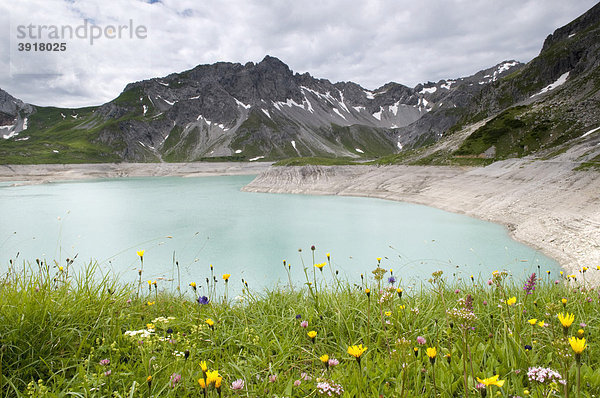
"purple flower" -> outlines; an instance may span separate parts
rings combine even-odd
[[[388,282],[392,285],[394,285],[395,281],[396,283],[396,278],[394,276],[390,276],[388,279]]]
[[[99,364],[103,366],[106,366],[110,364],[110,360],[108,359],[104,359],[100,360]]]
[[[173,373],[170,377],[170,384],[172,388],[175,388],[178,383],[179,383],[181,379],[181,375],[176,373]]]
[[[417,340],[417,343],[421,345],[425,345],[426,343],[426,339],[424,337],[420,336],[418,336],[416,340]]]
[[[332,358],[328,360],[328,366],[331,368],[336,366],[340,363],[339,362],[337,359],[333,358]]]
[[[301,314],[297,314],[296,317],[296,319],[301,319],[302,318]]]
[[[532,273],[531,275],[526,282],[523,288],[523,289],[526,293],[527,294],[532,294],[535,289],[535,286],[537,281],[537,277],[535,273]]]
[[[209,298],[205,296],[201,296],[197,298],[199,305],[205,305],[209,304]]]
[[[237,379],[231,383],[231,389],[234,390],[239,390],[243,389],[244,385],[244,380],[240,379]]]

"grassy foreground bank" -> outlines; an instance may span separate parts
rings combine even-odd
[[[329,263],[329,256],[305,270],[307,282],[301,286],[286,285],[269,291],[255,291],[245,284],[242,295],[228,298],[228,286],[241,280],[208,267],[205,281],[181,281],[181,291],[170,292],[161,285],[167,282],[143,280],[143,251],[140,255],[140,279],[128,285],[102,276],[95,265],[78,274],[69,270],[70,262],[62,265],[41,262],[19,267],[12,264],[0,280],[0,383],[2,397],[208,397],[212,396],[281,397],[333,396],[356,397],[473,396],[591,397],[600,394],[599,293],[585,282],[586,274],[600,270],[583,268],[577,275],[552,275],[542,269],[526,281],[514,280],[503,271],[464,280],[448,281],[440,270],[421,289],[410,289],[379,259],[366,269],[360,285],[338,280]]]

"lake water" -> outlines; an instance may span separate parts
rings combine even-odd
[[[174,177],[112,179],[19,186],[0,185],[0,270],[5,271],[18,252],[17,265],[38,258],[62,262],[78,254],[75,266],[81,267],[92,260],[98,261],[102,270],[112,270],[125,282],[136,281],[139,261],[136,251],[144,248],[144,279],[175,278],[173,256],[180,263],[182,287],[194,280],[200,285],[210,273],[210,264],[214,265],[216,275],[231,273],[230,288],[238,290],[243,277],[254,288],[270,288],[287,283],[287,275],[282,264],[284,259],[291,264],[292,278],[298,284],[305,282],[302,261],[312,268],[311,245],[315,245],[316,262],[326,261],[326,253],[331,252],[332,266],[345,279],[359,283],[361,272],[368,276],[381,256],[383,267],[392,268],[405,285],[427,279],[432,272],[441,269],[445,275],[467,278],[472,274],[486,278],[494,270],[507,269],[521,279],[536,269],[558,271],[557,263],[532,249],[510,239],[505,227],[423,206],[368,198],[248,193],[239,189],[252,180],[253,176],[228,176],[221,177],[182,178]],[[160,286],[171,287],[174,282],[163,281]],[[326,266],[323,274],[332,277]]]

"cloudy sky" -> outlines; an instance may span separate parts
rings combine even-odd
[[[197,65],[219,61],[240,62],[258,62],[267,54],[280,58],[294,71],[333,81],[353,81],[370,90],[392,81],[411,86],[423,82],[469,75],[505,60],[529,61],[538,54],[544,39],[549,33],[580,15],[595,4],[595,0],[334,0],[304,1],[288,0],[14,0],[0,3],[0,88],[29,103],[72,107],[101,104],[117,96],[127,83],[189,69]],[[40,43],[65,43],[64,51],[39,51]],[[52,29],[57,29],[59,37],[48,37]],[[24,51],[25,42],[31,46],[29,51]],[[101,36],[92,41],[91,35]]]

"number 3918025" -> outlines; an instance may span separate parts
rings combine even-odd
[[[18,42],[18,51],[27,51],[25,52],[34,51],[54,51],[52,52],[66,51],[67,48],[66,43],[55,43],[47,42],[49,43],[41,42],[35,42],[31,43],[27,42],[28,43]]]

